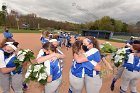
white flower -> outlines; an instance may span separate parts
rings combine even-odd
[[[20,61],[24,61],[25,56],[24,55],[20,55],[16,57],[18,58],[17,59]]]
[[[28,50],[23,50],[26,52],[28,52]]]
[[[116,51],[114,57],[112,54],[114,62],[115,63],[123,63],[125,59],[126,52],[126,48],[121,48],[117,50],[117,53]]]
[[[25,78],[28,78],[29,77],[31,73],[30,70],[28,70],[25,75]]]
[[[101,48],[102,48],[105,46],[103,45],[98,46]]]
[[[120,58],[121,59],[123,59],[125,57],[121,55]]]
[[[29,49],[25,49],[27,50],[23,50],[26,52],[32,51]]]
[[[32,51],[29,49],[27,49],[27,51]]]
[[[124,62],[122,61],[124,60],[119,60],[120,63]]]
[[[116,53],[116,54],[120,54],[121,52],[120,48]]]
[[[21,54],[22,54],[22,53],[21,49],[17,54],[17,56]]]
[[[40,65],[35,65],[34,67],[34,71],[32,72],[37,72],[43,67],[41,63]]]
[[[47,78],[47,74],[45,73],[40,73],[39,76],[38,81],[43,80],[41,79],[45,80]]]
[[[104,43],[107,44],[111,45],[111,43],[109,42]]]
[[[35,77],[37,78],[39,74],[37,73]]]
[[[28,68],[29,69],[31,69],[31,65],[32,66],[31,64]]]
[[[114,59],[116,63],[117,62],[120,60],[120,56],[118,55],[116,55]]]
[[[24,55],[25,55],[28,53],[26,52],[21,53]]]
[[[122,50],[124,54],[126,53],[126,49],[124,47]]]

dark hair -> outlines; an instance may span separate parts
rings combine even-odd
[[[140,39],[136,39],[138,40],[134,40],[133,43],[134,44],[140,44]]]
[[[93,47],[98,49],[100,51],[99,43],[97,39],[95,37],[91,36],[87,36],[86,38],[90,40],[88,42],[93,44]]]
[[[130,40],[133,40],[135,38],[132,36],[131,35]]]
[[[59,37],[59,35],[54,35],[52,39],[58,39]]]
[[[57,52],[56,47],[52,44],[49,42],[48,42],[43,45],[43,49],[48,50],[46,51],[51,50],[53,52]]]
[[[140,51],[140,39],[136,39],[138,40],[134,40],[132,45],[134,50]]]
[[[16,47],[18,47],[19,42],[18,44],[18,42],[13,42],[13,45]]]
[[[82,45],[83,45],[82,41],[76,41],[72,46],[73,56],[75,52],[77,55],[79,51],[80,50]]]
[[[6,42],[15,42],[15,40],[14,39],[10,39],[6,38],[5,40],[4,38],[0,44],[0,48],[3,48],[4,47]]]

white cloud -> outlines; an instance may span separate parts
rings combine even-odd
[[[115,18],[120,19],[126,22],[135,22],[139,20],[140,20],[140,7],[139,9],[140,4],[140,0],[1,0],[0,3],[1,5],[4,1],[7,5],[9,10],[10,9],[13,9],[19,12],[24,14],[33,13],[37,14],[39,16],[44,17],[50,19],[62,21],[63,21],[82,22],[93,21],[107,15],[112,17]]]

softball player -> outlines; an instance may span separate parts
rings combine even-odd
[[[135,53],[131,53],[129,56],[128,61],[125,62],[123,66],[125,67],[122,77],[122,83],[120,89],[120,93],[126,93],[128,85],[130,85],[130,87],[131,93],[136,93],[138,92],[136,88],[136,85],[137,81],[140,77],[140,40],[134,40],[133,44],[132,45],[134,50],[136,50],[136,51]]]
[[[47,38],[48,31],[47,33],[47,31],[43,31],[41,37],[40,36],[40,40],[42,44],[42,45],[48,42],[49,42],[49,38]]]
[[[23,93],[22,88],[22,73],[21,75],[22,68],[20,68],[20,70],[16,72],[14,71],[15,69],[15,63],[14,65],[13,61],[16,60],[16,54],[14,52],[17,48],[18,43],[16,42],[12,43],[14,42],[8,42],[3,46],[4,47],[0,49],[1,56],[0,60],[1,58],[0,67],[0,85],[2,89],[2,93],[9,93],[10,88],[10,84],[11,82],[11,86],[14,92],[17,93]]]
[[[57,51],[61,56],[58,57],[60,57],[59,60],[61,68],[61,70],[63,70],[63,66],[64,64],[63,59],[65,55],[62,53],[64,52],[62,52],[57,48],[58,46],[58,41],[55,39],[51,39],[49,42],[56,47]],[[44,51],[42,50],[44,49],[41,49],[38,54],[37,57],[37,59],[42,56],[46,55]],[[43,62],[48,59],[49,59],[49,55],[48,58],[46,56],[45,60],[41,61],[42,62]]]
[[[71,42],[70,44],[71,37],[69,32],[66,38],[67,43],[66,44],[67,50],[69,50],[67,49],[71,47]]]
[[[63,52],[59,49],[58,48],[59,43],[58,42],[56,39],[51,39],[49,42],[53,44],[56,48],[58,53],[62,55],[63,56],[64,56]],[[59,59],[61,70],[63,70],[64,63],[63,58],[61,58]]]
[[[82,89],[84,85],[84,68],[82,64],[84,63],[77,63],[75,59],[73,59],[72,64],[72,65],[69,76],[70,82],[70,86],[69,93],[81,93],[82,91]],[[83,51],[82,51],[81,46],[82,48],[82,41],[76,41],[73,45],[72,47],[73,51],[73,55],[78,55],[80,52],[85,52]]]
[[[61,48],[64,43],[64,36],[63,32],[60,32],[59,39],[60,37],[60,46]]]
[[[121,78],[122,74],[124,70],[123,63],[122,66],[119,67],[118,70],[113,79],[110,87],[113,92],[115,85],[115,84],[118,79]],[[126,53],[126,57],[128,57],[129,54],[133,52],[132,51],[131,47],[129,48],[125,48]],[[127,61],[127,60],[128,59],[124,60]]]
[[[85,81],[86,89],[87,93],[99,93],[100,87],[101,89],[102,81],[102,80],[99,75],[100,66],[97,64],[99,63],[101,58],[100,57],[100,53],[98,49],[99,49],[97,40],[96,39],[92,37],[89,37],[83,40],[83,44],[89,49],[86,53],[84,53],[85,56],[83,56],[83,53],[81,56],[75,56],[76,61],[79,63],[83,63],[85,75]]]
[[[62,77],[62,72],[60,67],[59,60],[52,60],[51,58],[47,60],[44,62],[44,64],[47,68],[48,80],[49,78],[48,82],[49,81],[45,86],[45,93],[57,93],[58,92],[58,88],[61,83],[62,79],[61,75]],[[43,45],[44,52],[47,54],[49,53],[51,55],[52,54],[56,55],[55,51],[56,53],[56,46],[55,48],[52,44],[48,43],[47,43]]]
[[[40,40],[42,44],[42,45],[46,43],[47,42],[49,42],[49,39],[44,37],[41,37]]]

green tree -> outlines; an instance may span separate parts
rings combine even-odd
[[[0,11],[0,26],[5,24],[5,16],[3,11]]]
[[[128,32],[128,24],[124,23],[123,24],[122,32]]]
[[[112,24],[111,18],[108,16],[104,16],[100,21],[100,28],[98,29],[102,30],[106,30],[113,31],[114,29],[112,28],[114,28]]]
[[[123,28],[123,24],[121,20],[115,20],[114,31],[117,32],[121,32]]]

